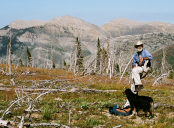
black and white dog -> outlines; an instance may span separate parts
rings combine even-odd
[[[151,117],[153,114],[154,103],[152,98],[147,96],[140,96],[136,94],[135,94],[130,90],[132,89],[126,89],[124,93],[126,94],[127,98],[130,103],[131,108],[133,112],[133,116],[136,112],[137,113],[137,115],[139,110],[143,110],[145,112],[145,116],[147,116],[148,111]]]

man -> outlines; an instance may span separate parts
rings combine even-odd
[[[135,45],[134,47],[138,50],[137,51],[134,55],[132,65],[132,78],[131,91],[135,94],[137,94],[143,87],[141,80],[143,73],[145,73],[145,74],[149,71],[151,64],[152,56],[147,50],[143,49],[143,43],[142,41],[138,41]],[[124,107],[129,106],[129,102],[127,99],[126,105],[125,103]]]

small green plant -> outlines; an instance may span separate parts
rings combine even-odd
[[[79,120],[80,118],[81,117],[77,114],[75,114],[73,118],[76,120]]]
[[[171,71],[168,77],[169,79],[173,79],[174,77],[174,71]]]
[[[102,109],[103,108],[107,108],[112,105],[111,104],[111,103],[107,101],[103,102],[101,104]]]
[[[55,112],[49,107],[51,106],[48,105],[44,106],[42,113],[43,115],[43,119],[48,120],[50,120],[52,118],[52,114]]]
[[[89,107],[88,103],[85,101],[81,103],[80,107],[83,109],[88,109]]]
[[[86,123],[87,126],[89,127],[98,126],[96,125],[101,125],[105,122],[99,120],[95,118],[89,118]]]
[[[166,120],[166,116],[164,115],[160,115],[159,120],[158,118],[158,123],[164,123]]]

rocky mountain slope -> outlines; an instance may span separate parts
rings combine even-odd
[[[155,52],[153,54],[156,67],[157,68],[159,69],[161,66],[161,62],[164,55],[165,57],[164,56],[165,59],[165,64],[166,62],[165,66],[167,66],[164,68],[170,68],[168,69],[174,68],[174,44],[170,45]]]
[[[145,43],[145,48],[149,50],[150,52],[154,52],[168,45],[174,44],[174,25],[170,24],[157,22],[149,23],[144,23],[133,21],[126,19],[120,19],[114,20],[100,27],[89,23],[76,17],[66,16],[63,17],[58,17],[46,22],[42,21],[15,21],[0,30],[0,55],[1,61],[5,61],[8,41],[9,31],[11,30],[12,43],[13,55],[13,62],[17,64],[21,58],[25,64],[26,62],[26,48],[28,47],[31,53],[34,65],[38,67],[42,67],[45,65],[51,66],[52,59],[54,60],[57,67],[62,67],[64,59],[68,64],[71,52],[72,53],[76,37],[80,37],[79,38],[82,44],[83,52],[85,56],[91,55],[95,57],[96,53],[97,38],[99,37],[103,46],[105,46],[109,36],[111,45],[113,51],[118,55],[120,51],[125,51],[122,53],[126,56],[127,54],[131,55],[134,51],[133,44],[138,40],[143,40]]]
[[[139,22],[127,19],[121,18],[120,19],[116,19],[109,22],[103,25],[102,28],[104,31],[108,32],[108,34],[112,37],[117,37],[125,35],[133,35],[149,33],[158,32],[169,33],[173,33],[174,31],[174,25],[172,24],[165,23],[161,22],[153,22],[147,23],[143,22]]]
[[[16,64],[20,58],[24,60],[25,60],[26,56],[24,53],[26,53],[26,46],[28,46],[35,61],[35,65],[39,66],[40,67],[44,67],[46,60],[49,64],[50,62],[50,53],[52,48],[53,58],[55,60],[58,67],[62,67],[61,66],[64,60],[69,60],[70,54],[72,52],[76,37],[78,36],[82,44],[82,48],[85,55],[94,54],[95,52],[95,47],[98,36],[102,39],[106,38],[106,35],[104,31],[99,27],[95,25],[86,22],[78,18],[68,16],[64,16],[64,17],[55,18],[43,24],[44,23],[37,24],[34,22],[31,23],[32,27],[28,27],[28,21],[25,26],[24,23],[18,22],[12,23],[8,26],[7,26],[0,30],[0,49],[1,53],[0,56],[3,57],[5,56],[7,47],[7,38],[11,26],[12,43],[13,49],[13,51],[15,56]]]

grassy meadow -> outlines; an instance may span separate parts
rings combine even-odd
[[[29,94],[36,93],[36,94],[31,95],[18,102],[10,108],[9,113],[4,116],[4,120],[9,120],[15,122],[14,127],[18,127],[20,120],[19,116],[24,116],[24,123],[32,124],[35,123],[57,123],[68,126],[72,127],[87,128],[111,128],[116,126],[121,125],[121,128],[150,128],[148,127],[157,128],[164,128],[162,127],[170,128],[174,127],[174,79],[166,79],[162,82],[152,87],[155,78],[146,78],[142,80],[144,85],[144,89],[138,93],[140,95],[144,95],[149,96],[153,98],[155,103],[158,103],[159,105],[154,111],[154,117],[150,118],[143,116],[118,116],[109,114],[108,107],[117,104],[122,107],[126,101],[126,96],[122,93],[125,89],[130,87],[130,78],[126,77],[120,82],[118,77],[114,77],[110,80],[108,76],[92,75],[82,76],[78,75],[74,76],[72,72],[60,69],[46,69],[25,67],[21,67],[13,66],[11,71],[15,74],[11,76],[5,75],[0,71],[0,118],[3,113],[10,105],[12,101],[16,100],[20,97],[23,97]],[[34,100],[38,95],[47,91],[32,90],[34,91],[21,91],[20,88],[37,89],[63,89],[66,91],[55,91],[51,92],[39,97],[36,103]],[[39,110],[28,113],[25,110],[29,107],[28,101],[32,101],[32,110]],[[118,90],[113,92],[95,91],[89,91],[92,90]],[[5,70],[5,65],[1,64],[0,69]],[[11,81],[12,78],[15,83],[15,86]],[[28,74],[25,72],[29,72]]]

